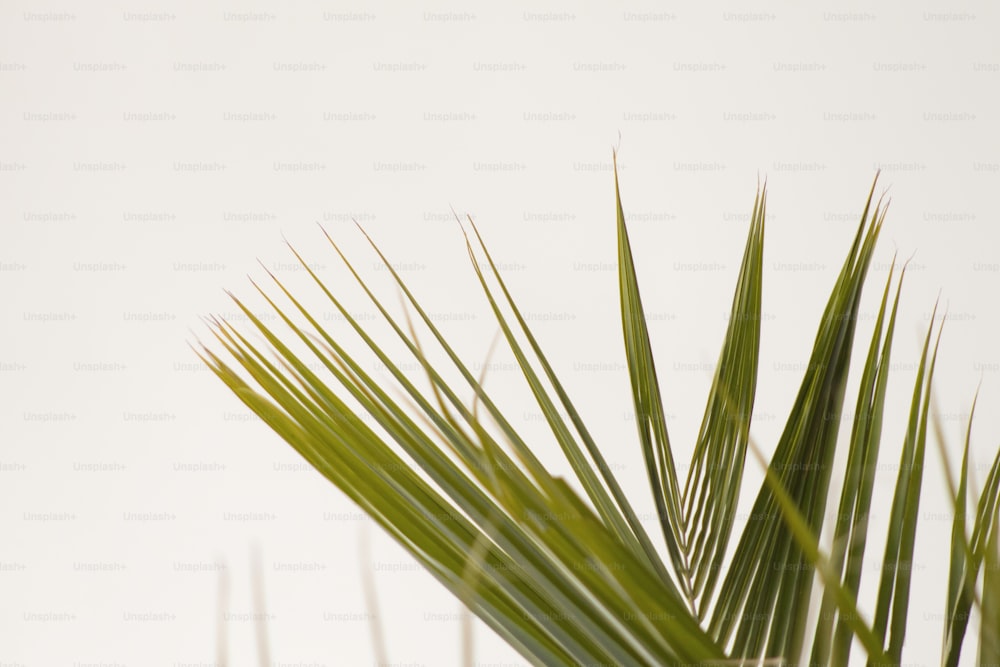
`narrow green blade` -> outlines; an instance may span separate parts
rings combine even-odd
[[[766,184],[755,198],[749,232],[726,334],[683,494],[689,556],[694,578],[694,593],[701,600],[700,616],[704,616],[719,577],[731,536],[743,475],[757,380],[760,336],[764,222],[766,209]]]
[[[833,541],[834,551],[831,557],[831,565],[852,598],[857,598],[861,572],[867,539],[869,513],[880,444],[881,426],[895,321],[902,284],[902,275],[893,304],[886,335],[882,336],[890,288],[893,276],[890,270],[876,320],[868,355],[862,376],[851,436],[850,446]],[[852,632],[844,619],[837,619],[834,637],[834,620],[837,615],[832,592],[828,589],[824,593],[812,649],[812,663],[847,666]]]
[[[643,454],[662,531],[673,566],[691,606],[695,606],[684,538],[684,522],[676,470],[668,436],[665,416],[634,265],[621,199],[615,154],[614,158],[618,245],[619,285],[622,324],[637,425]]]

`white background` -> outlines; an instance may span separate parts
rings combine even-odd
[[[619,143],[623,195],[678,460],[687,461],[720,345],[759,176],[769,189],[760,379],[753,433],[770,452],[797,389],[823,306],[845,254],[877,167],[892,202],[866,296],[869,317],[894,253],[912,258],[903,296],[865,590],[869,606],[919,345],[938,293],[949,314],[939,360],[935,397],[955,457],[976,385],[983,380],[973,442],[980,480],[1000,438],[998,187],[1000,180],[1000,21],[993,3],[822,4],[530,3],[410,5],[406,3],[51,3],[0,4],[0,665],[212,665],[219,613],[233,665],[255,664],[251,554],[259,553],[267,602],[265,626],[274,665],[372,665],[361,573],[374,570],[393,665],[450,665],[459,661],[458,605],[387,538],[371,528],[372,557],[358,557],[367,521],[203,369],[187,344],[208,334],[200,316],[237,314],[223,288],[260,303],[245,276],[268,280],[257,259],[287,279],[324,318],[333,313],[294,269],[283,235],[318,265],[357,313],[369,313],[315,223],[322,223],[393,306],[396,295],[350,221],[355,217],[375,237],[472,364],[481,363],[495,331],[449,208],[473,214],[542,342],[641,512],[652,511],[634,429],[617,312],[611,148]],[[929,449],[905,663],[935,665],[939,653],[950,514],[936,447]],[[549,462],[557,459],[520,382],[502,353],[487,378]],[[518,665],[524,662],[480,626],[476,656],[480,665]],[[749,463],[744,495],[756,494],[760,469]],[[229,587],[228,611],[219,612],[220,581]],[[867,346],[871,320],[863,320],[858,339]],[[332,331],[348,335],[342,322],[326,318]]]

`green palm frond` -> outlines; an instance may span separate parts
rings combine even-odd
[[[282,331],[261,319],[239,297],[231,296],[251,325],[246,332],[219,318],[207,320],[214,342],[195,351],[239,399],[370,516],[469,609],[536,665],[608,665],[755,664],[763,660],[845,665],[856,638],[873,664],[900,664],[904,642],[937,346],[929,329],[920,363],[896,481],[879,585],[870,617],[861,610],[861,573],[870,540],[868,535],[903,269],[894,290],[890,271],[863,365],[841,486],[830,488],[863,289],[886,210],[873,184],[846,260],[829,296],[800,387],[761,484],[745,526],[736,526],[736,518],[748,451],[761,455],[750,434],[759,363],[766,187],[758,188],[725,336],[685,479],[678,476],[615,167],[620,307],[625,351],[641,452],[644,459],[664,555],[643,524],[536,338],[473,221],[460,221],[474,275],[528,389],[572,473],[568,480],[549,471],[373,241],[365,235],[399,290],[406,310],[402,321],[393,316],[328,234],[326,238],[397,340],[379,342],[293,247],[307,275],[367,349],[391,374],[391,381],[371,376],[346,340],[330,333],[277,276],[268,272],[274,290],[254,285],[278,317]],[[969,437],[957,482],[948,474],[955,506],[942,662],[956,665],[973,605],[981,615],[980,660],[996,660],[1000,600],[996,527],[1000,489],[1000,454],[968,519]],[[819,547],[828,502],[839,502],[830,554]],[[398,344],[419,365],[421,378],[408,376],[387,352]],[[814,604],[821,610],[812,633],[807,625]],[[822,583],[821,596],[812,589],[816,574]]]

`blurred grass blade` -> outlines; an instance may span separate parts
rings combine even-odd
[[[215,641],[216,645],[216,662],[219,667],[229,667],[228,650],[228,634],[226,630],[226,623],[229,612],[229,584],[227,568],[223,565],[218,571],[217,584],[217,608]]]
[[[387,648],[385,643],[376,587],[372,571],[373,565],[371,556],[370,537],[367,523],[362,526],[360,538],[360,561],[362,589],[368,616],[368,624],[371,635],[371,641],[377,665],[389,665]]]
[[[1000,522],[995,512],[992,517],[986,549],[984,570],[983,599],[978,663],[979,667],[994,667],[1000,664]]]
[[[268,630],[267,626],[270,616],[267,612],[267,608],[264,591],[264,576],[260,550],[259,546],[252,549],[251,556],[251,571],[253,600],[255,617],[255,634],[257,645],[257,651],[258,661],[261,667],[271,667],[272,663]]]

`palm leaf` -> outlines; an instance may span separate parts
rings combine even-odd
[[[664,562],[504,281],[475,223],[469,218],[466,245],[472,268],[497,326],[573,475],[566,480],[550,472],[465,363],[372,239],[368,239],[403,296],[405,324],[392,315],[328,234],[328,241],[423,375],[423,389],[355,317],[294,248],[289,247],[320,291],[391,378],[375,378],[341,336],[331,334],[274,274],[270,277],[283,302],[253,283],[289,334],[280,334],[235,296],[231,297],[251,325],[244,333],[221,318],[207,321],[214,343],[195,348],[200,357],[243,403],[385,530],[473,613],[535,665],[708,665],[803,657],[814,573],[823,584],[821,613],[812,642],[812,663],[846,665],[852,639],[859,639],[873,663],[899,662],[904,639],[935,355],[925,342],[894,496],[893,514],[873,623],[866,623],[858,603],[900,287],[889,311],[890,273],[864,363],[831,553],[821,553],[820,542],[863,285],[886,210],[872,186],[853,242],[827,302],[804,378],[734,553],[727,560],[748,449],[758,367],[766,187],[757,192],[725,336],[687,477],[681,485],[676,468],[615,167],[620,311],[639,440],[667,554]],[[985,568],[983,622],[997,618],[996,521],[1000,491],[1000,453],[976,508],[971,536],[965,535],[968,439],[954,504],[963,511],[953,529],[944,659],[957,661],[980,570]],[[996,638],[984,629],[980,637],[980,659],[994,659]],[[422,330],[446,361],[438,364],[419,338]],[[471,389],[471,406],[459,397]]]

